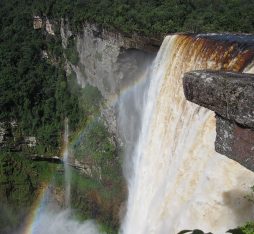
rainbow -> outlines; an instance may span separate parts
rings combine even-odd
[[[131,84],[127,84],[122,86],[120,92],[119,90],[119,94],[112,95],[108,97],[107,96],[107,100],[105,104],[107,106],[115,106],[120,99],[126,95],[128,95],[129,92],[133,90],[134,87],[136,87],[146,80],[149,75],[149,71],[145,70],[146,71],[141,72],[135,81],[134,80]],[[76,133],[72,134],[71,138],[69,139],[70,141],[69,143],[71,149],[76,143],[78,143],[83,140],[82,139],[83,132],[90,127],[91,124],[93,124],[93,121],[99,118],[102,115],[99,113],[94,115],[86,122],[85,127],[76,130]],[[63,151],[64,149],[66,147],[63,147]]]
[[[31,207],[28,217],[27,217],[25,222],[24,227],[21,232],[23,234],[37,234],[39,226],[40,220],[41,215],[42,215],[46,208],[49,195],[49,187],[50,183],[46,183],[42,185],[41,185],[39,189],[37,190],[37,194],[36,198]],[[108,99],[108,104],[113,106],[118,102],[119,98],[127,94],[133,87],[138,85],[143,81],[144,81],[147,76],[147,72],[145,72],[139,76],[139,79],[132,83],[132,86],[128,85],[122,88],[120,92],[120,96],[115,95]],[[81,140],[80,138],[82,134],[82,132],[92,123],[92,119],[85,127],[86,128],[81,128],[72,138],[70,144],[71,145],[72,145]],[[63,141],[63,146],[61,150],[61,155],[63,155],[63,152],[65,148],[65,144]],[[99,116],[93,116],[93,119],[95,119]]]
[[[20,233],[25,234],[36,234],[37,226],[41,215],[45,209],[47,201],[49,190],[49,184],[43,184],[37,191],[37,199],[33,202],[30,213],[29,214],[26,220],[23,231]]]

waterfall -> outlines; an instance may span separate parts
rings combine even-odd
[[[131,128],[138,131],[136,137],[129,137],[136,142],[134,149],[127,147],[127,151],[125,166],[129,192],[126,215],[122,223],[121,232],[125,234],[175,234],[184,229],[201,229],[207,232],[222,233],[253,218],[253,205],[244,197],[254,182],[253,173],[244,168],[237,163],[215,152],[214,148],[215,134],[215,122],[214,113],[187,101],[183,95],[182,78],[183,74],[191,70],[206,69],[242,71],[250,59],[250,54],[247,49],[242,47],[233,41],[226,41],[210,36],[197,36],[175,35],[166,37],[151,68],[145,85],[138,86],[132,94],[126,95],[120,101],[120,111],[119,118],[121,127],[128,132]],[[133,111],[125,111],[121,104],[128,102],[133,93],[138,93],[140,100],[135,100]],[[140,127],[130,125],[133,118],[132,112],[140,120],[136,120]]]
[[[64,150],[63,154],[64,170],[65,189],[65,207],[68,208],[70,204],[70,201],[71,185],[70,186],[71,175],[69,163],[69,150],[68,146],[69,142],[69,127],[68,120],[66,117],[64,125],[65,126],[64,131]]]

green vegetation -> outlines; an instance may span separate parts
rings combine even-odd
[[[26,205],[30,205],[32,200],[33,192],[39,187],[41,182],[46,182],[50,180],[55,169],[55,164],[48,164],[44,162],[35,162],[26,159],[19,154],[15,153],[1,152],[0,155],[0,177],[1,191],[8,191],[8,193],[1,193],[1,201],[7,200],[7,202],[14,203],[18,206]]]
[[[16,120],[18,124],[18,131],[19,135],[32,136],[36,136],[39,144],[36,152],[47,154],[52,154],[58,151],[61,141],[61,134],[63,126],[63,121],[66,116],[70,118],[71,127],[75,129],[76,126],[82,118],[82,111],[79,110],[77,98],[74,94],[70,95],[62,62],[62,53],[60,35],[54,37],[48,35],[42,30],[34,30],[32,24],[32,8],[24,1],[1,1],[0,4],[0,91],[0,107],[1,111],[0,116],[0,122]],[[49,58],[47,59],[42,56],[42,51],[47,51]],[[75,112],[75,121],[71,118],[73,118]]]
[[[18,153],[0,152],[0,221],[0,229],[1,233],[11,233],[10,229],[11,230],[19,225],[21,221],[24,221],[25,214],[28,212],[33,202],[37,195],[37,189],[41,187],[43,184],[47,184],[50,180],[56,168],[56,164],[49,164],[45,162],[34,162],[30,160],[25,159],[22,155]]]
[[[89,174],[90,170],[100,170],[99,166],[95,164],[87,165],[87,170],[85,173],[81,173],[75,169],[71,169],[71,198],[70,205],[76,219],[80,220],[81,222],[88,219],[95,219],[99,224],[104,231],[109,234],[113,233],[117,233],[119,225],[119,211],[121,204],[125,197],[124,185],[123,180],[121,176],[121,169],[120,164],[115,165],[106,172],[101,172],[101,179],[97,178],[95,175]],[[53,185],[58,188],[64,188],[65,184],[64,179],[64,175],[59,172],[54,175],[52,182]]]
[[[67,58],[73,65],[77,65],[78,61],[79,61],[79,57],[76,46],[76,41],[74,37],[70,37],[68,41],[67,48],[66,47],[65,53]]]
[[[78,216],[80,220],[94,219],[105,228],[112,231],[108,233],[117,232],[119,225],[119,219],[118,215],[120,205],[123,200],[124,196],[122,186],[123,188],[123,184],[121,178],[117,177],[115,180],[111,180],[111,184],[105,184],[105,182],[89,177],[86,175],[80,175],[77,171],[73,170],[72,172],[71,189],[71,206],[72,208]]]
[[[246,224],[240,227],[233,229],[227,231],[227,233],[238,234],[253,234],[254,232],[254,222],[247,222]]]
[[[110,227],[103,224],[99,224],[99,229],[100,233],[115,234],[119,233],[118,232],[118,231],[113,229]]]
[[[70,37],[66,50],[62,50],[59,28],[55,29],[55,36],[47,34],[44,29],[33,30],[33,14],[43,15],[39,9],[41,3],[50,6],[49,2],[35,1],[10,1],[2,0],[0,4],[0,105],[1,110],[0,117],[0,122],[4,122],[10,131],[4,151],[0,151],[0,233],[11,233],[16,227],[22,223],[37,195],[38,189],[52,180],[53,185],[60,198],[64,187],[63,167],[45,162],[36,162],[28,160],[30,154],[36,154],[51,155],[59,153],[65,118],[68,117],[72,140],[78,139],[85,132],[86,139],[76,147],[85,146],[89,148],[78,151],[90,156],[90,167],[95,169],[91,176],[82,176],[73,169],[72,176],[72,206],[82,219],[93,218],[97,219],[101,226],[102,230],[107,230],[108,233],[116,233],[119,224],[118,211],[123,198],[123,182],[120,163],[117,157],[117,151],[109,133],[100,117],[100,108],[103,104],[103,99],[98,89],[89,85],[82,89],[77,83],[73,74],[67,77],[64,68],[63,52],[72,64],[77,64],[79,59],[75,46],[75,37]],[[22,145],[25,136],[35,136],[38,143],[34,148],[24,147],[15,147],[14,139]],[[14,120],[18,123],[14,128],[9,122]],[[46,51],[48,56],[42,56]],[[83,159],[80,154],[78,159]],[[98,169],[98,173],[93,173]]]
[[[253,234],[254,232],[254,223],[252,222],[250,222],[248,223],[239,229],[241,230],[243,234]]]
[[[87,125],[83,132],[79,135],[80,140],[76,143],[75,143],[73,147],[77,158],[82,159],[87,156],[92,158],[102,165],[104,164],[103,159],[112,159],[113,155],[115,155],[116,148],[113,144],[112,140],[111,140],[107,130],[102,121],[98,119],[92,119]]]
[[[119,225],[119,219],[118,214],[121,203],[124,199],[124,183],[121,168],[120,159],[118,156],[118,150],[112,137],[100,116],[100,108],[103,104],[103,99],[98,89],[92,86],[88,85],[83,89],[73,83],[71,86],[71,92],[77,93],[79,97],[79,104],[83,111],[84,115],[83,121],[80,125],[79,130],[73,133],[71,139],[70,150],[80,162],[88,168],[85,175],[81,176],[74,170],[72,173],[72,202],[71,200],[72,206],[78,213],[80,218],[85,219],[90,218],[94,218],[100,223],[102,230],[107,231],[107,233],[116,233]]]
[[[54,0],[40,1],[36,0],[34,5],[34,9],[56,18],[61,17],[68,18],[71,24],[73,29],[79,30],[84,23],[84,21],[95,22],[105,27],[118,30],[127,33],[131,33],[136,32],[143,35],[159,35],[168,33],[181,32],[254,32],[254,11],[253,13],[254,2],[249,0],[138,0],[64,0],[60,1]]]
[[[88,84],[83,88],[82,88],[77,84],[75,75],[73,74],[69,77],[68,82],[69,90],[72,95],[74,95],[78,96],[78,106],[83,112],[83,117],[86,121],[90,118],[92,118],[97,115],[100,114],[100,108],[103,104],[103,98],[98,88],[92,86]]]

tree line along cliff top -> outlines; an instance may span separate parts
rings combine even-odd
[[[183,32],[254,32],[254,11],[253,13],[254,4],[254,0],[66,0],[56,1],[58,0],[34,1],[30,0],[33,5],[35,11],[43,12],[52,17],[64,17],[69,19],[72,26],[77,29],[86,21],[95,22],[105,27],[121,31],[127,33],[131,33],[135,32],[144,35],[163,35],[168,33]]]

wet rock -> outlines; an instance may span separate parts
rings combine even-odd
[[[183,82],[184,93],[187,99],[188,100],[216,112],[216,133],[215,150],[219,153],[225,155],[241,164],[254,172],[254,75],[250,74],[212,71],[192,71],[184,75]]]

